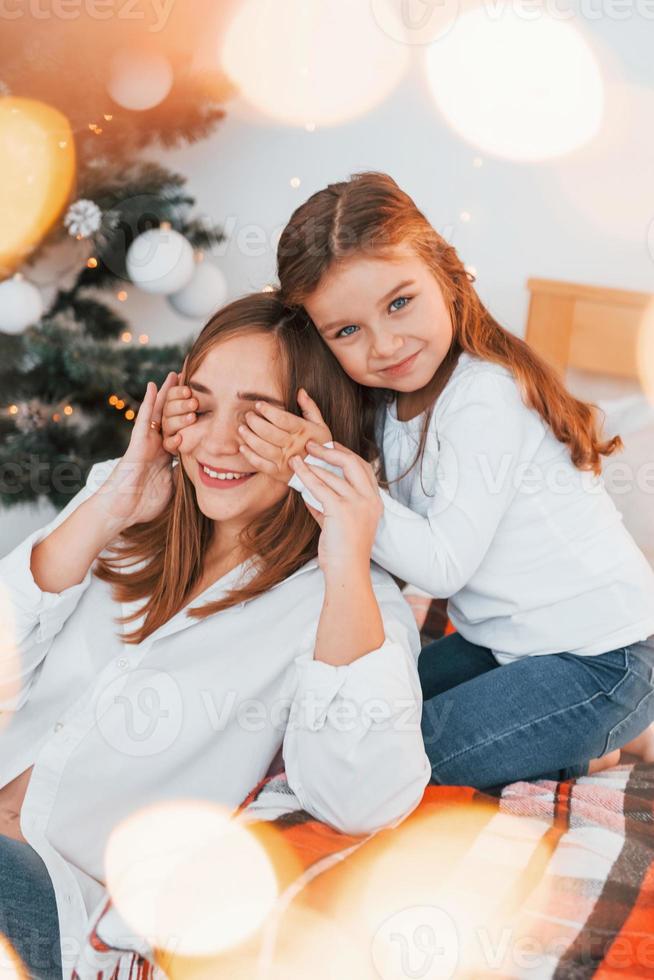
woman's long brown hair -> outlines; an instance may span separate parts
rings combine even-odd
[[[132,526],[121,535],[107,556],[98,560],[93,573],[111,584],[114,599],[119,602],[145,601],[135,613],[115,619],[117,623],[126,623],[146,613],[142,627],[121,637],[123,642],[139,644],[186,605],[187,598],[202,575],[204,556],[212,535],[214,522],[199,510],[193,484],[180,463],[175,470],[174,491],[166,507],[155,520]],[[238,299],[218,311],[202,330],[189,352],[183,383],[187,384],[211,348],[238,333],[255,332],[274,336],[279,344],[284,373],[284,399],[288,410],[299,415],[296,394],[301,385],[318,404],[335,439],[371,460],[374,447],[362,434],[360,394],[320,338],[304,313],[286,307],[275,293],[258,293]],[[219,600],[189,609],[187,615],[201,619],[256,597],[282,581],[316,555],[320,530],[298,493],[290,489],[285,497],[257,517],[241,536],[245,560],[252,559],[257,568],[254,576],[240,588],[235,588]],[[138,564],[133,571],[120,570]]]
[[[377,172],[354,173],[349,180],[332,184],[314,194],[293,213],[280,238],[277,259],[281,296],[291,306],[301,308],[333,263],[366,253],[370,257],[381,257],[398,247],[409,247],[429,267],[441,288],[452,319],[453,343],[432,381],[435,395],[427,410],[415,462],[423,456],[432,409],[462,350],[508,368],[518,382],[525,404],[538,412],[560,442],[568,446],[573,464],[580,469],[601,473],[601,458],[623,448],[619,435],[602,442],[598,430],[598,406],[575,399],[552,369],[529,345],[497,323],[473,289],[474,276],[466,271],[454,248],[433,227],[411,199],[388,174]],[[371,433],[379,402],[390,402],[395,394],[389,390],[368,388],[362,394],[365,431]]]

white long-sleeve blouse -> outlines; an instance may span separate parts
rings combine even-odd
[[[371,556],[382,567],[433,596],[448,598],[448,615],[459,633],[471,642],[490,648],[502,665],[524,656],[568,652],[578,655],[593,655],[643,640],[654,634],[654,572],[624,525],[601,477],[574,467],[568,446],[560,443],[538,413],[525,404],[516,379],[508,369],[463,351],[430,416],[423,463],[410,468],[418,449],[425,420],[423,413],[405,422],[398,418],[396,403],[382,407],[377,420],[377,439],[382,448],[390,491],[380,490],[384,507]],[[307,495],[296,474],[289,484]],[[324,462],[307,457],[321,467]]]
[[[503,665],[523,656],[566,652],[591,656],[646,639],[654,633],[654,572],[624,525],[601,477],[574,467],[568,446],[560,443],[538,413],[524,403],[516,378],[508,369],[464,352],[437,402],[430,423],[424,466],[415,468],[383,493],[384,509],[371,555],[385,569],[437,596],[448,597],[448,614],[457,630],[469,641],[489,648]],[[383,417],[383,443],[387,477],[396,481],[414,457],[423,417],[400,421],[392,404]]]
[[[93,467],[86,485],[52,522],[32,534],[0,562],[0,606],[3,610],[5,639],[0,655],[0,788],[34,765],[20,815],[20,831],[43,859],[53,882],[60,921],[64,978],[69,976],[90,915],[105,896],[103,857],[108,836],[119,821],[146,805],[165,800],[194,798],[218,803],[234,811],[267,771],[281,745],[289,784],[306,810],[343,831],[362,834],[402,820],[420,801],[431,774],[420,731],[422,699],[417,672],[419,637],[412,614],[391,576],[373,564],[370,570],[386,633],[384,645],[343,667],[314,660],[316,633],[324,595],[324,576],[315,558],[263,595],[199,621],[187,615],[185,607],[137,646],[122,643],[121,636],[137,624],[117,625],[113,619],[143,604],[116,604],[109,585],[88,572],[82,582],[56,594],[41,591],[30,572],[31,549],[99,487],[119,460],[110,460]],[[190,606],[215,600],[249,572],[246,562],[208,587]]]

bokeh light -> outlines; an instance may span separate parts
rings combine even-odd
[[[59,216],[68,198],[75,179],[76,154],[73,136],[67,117],[51,106],[30,98],[4,97],[0,100],[0,138],[2,143],[0,191],[0,274],[3,278],[19,266],[44,237]]]
[[[382,29],[367,3],[353,3],[349,0],[332,0],[328,3],[308,3],[304,0],[246,0],[236,11],[224,37],[220,54],[222,67],[247,103],[270,118],[289,125],[335,125],[360,116],[382,102],[398,84],[409,64],[409,49]],[[388,17],[396,16],[389,8]]]
[[[612,80],[606,84],[604,118],[599,134],[593,141],[557,164],[552,173],[555,183],[550,194],[555,204],[559,202],[567,223],[572,227],[572,219],[588,223],[600,235],[605,236],[615,255],[621,241],[647,247],[647,226],[654,216],[654,181],[641,178],[654,172],[654,126],[650,123],[654,116],[654,89]],[[623,277],[610,284],[628,286]],[[650,256],[654,262],[654,249],[650,247]]]
[[[637,362],[640,382],[646,397],[654,406],[654,299],[646,310],[640,325],[637,342]]]
[[[486,7],[471,9],[461,15],[447,35],[426,51],[426,72],[431,93],[446,122],[465,140],[486,153],[516,161],[539,161],[561,156],[591,140],[600,127],[603,109],[603,84],[596,58],[580,32],[567,21],[555,20],[543,10],[525,9],[519,3],[498,8],[492,17]]]
[[[3,980],[28,980],[27,972],[23,968],[20,959],[18,955],[7,938],[0,933],[0,977]]]
[[[221,952],[241,942],[257,930],[271,910],[278,893],[277,878],[265,849],[247,827],[231,819],[227,809],[206,802],[185,800],[157,804],[136,812],[114,828],[106,846],[105,863],[107,887],[120,914],[139,936],[144,936],[159,949],[189,956],[205,956]]]
[[[533,860],[537,866],[547,861],[554,846],[546,834],[547,822],[500,812],[489,802],[481,801],[467,804],[455,788],[452,805],[447,805],[444,788],[438,805],[412,817],[390,835],[383,835],[356,860],[338,887],[338,900],[331,914],[358,937],[358,945],[369,948],[377,975],[387,980],[401,980],[409,963],[417,975],[431,979],[485,976],[484,942],[502,934],[511,936],[507,951],[523,932],[522,909],[515,896],[537,883],[546,897],[550,887],[536,868],[532,883],[526,870]]]

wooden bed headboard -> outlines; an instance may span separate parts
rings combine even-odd
[[[646,322],[654,324],[654,293],[648,293],[578,284],[562,281],[531,278],[527,281],[530,297],[525,340],[562,375],[570,368],[643,381],[642,359],[645,355],[643,336]]]

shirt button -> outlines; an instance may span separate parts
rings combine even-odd
[[[127,659],[122,657],[117,660],[118,667],[123,668],[127,666]]]
[[[54,730],[55,732],[61,730],[59,729],[63,728],[63,723],[58,721],[54,726]]]

